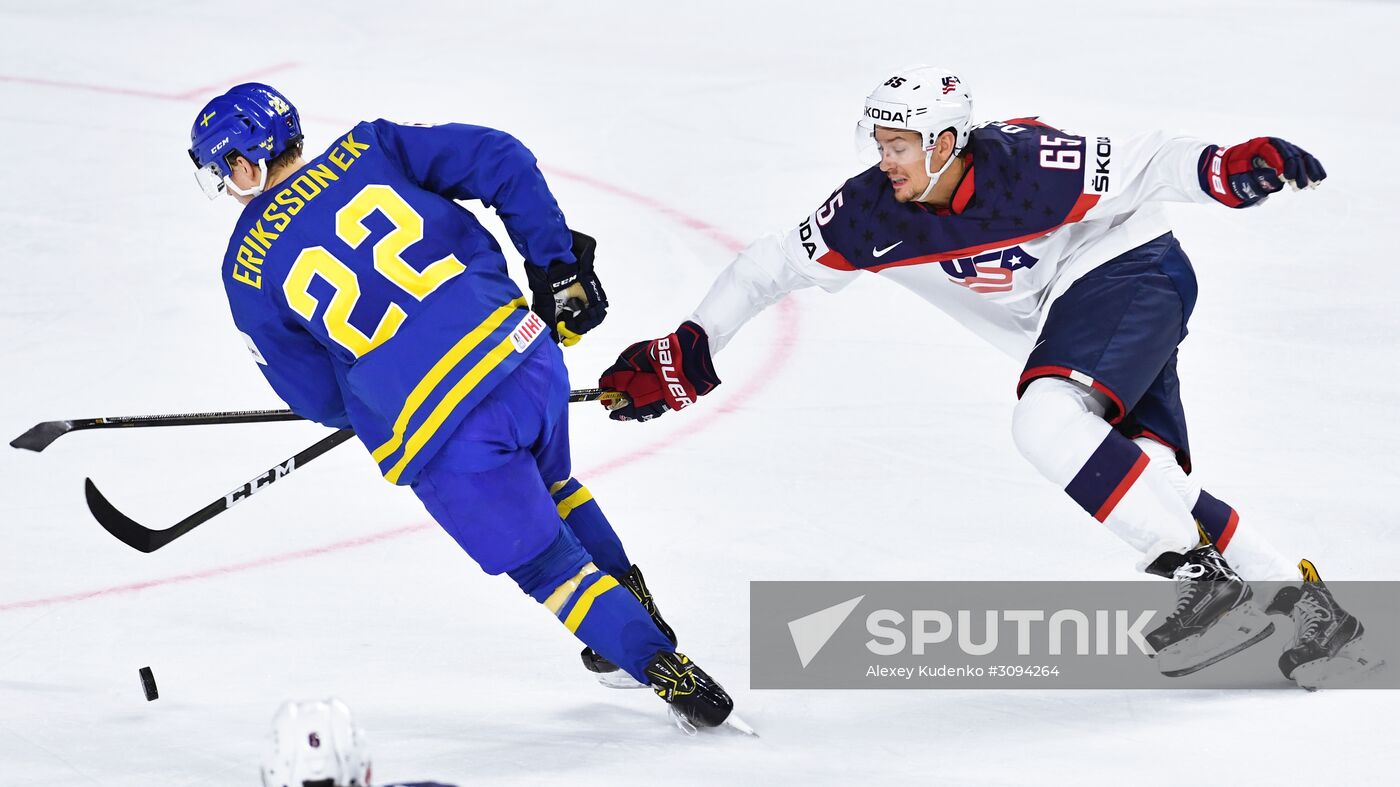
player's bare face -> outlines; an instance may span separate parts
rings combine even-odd
[[[925,167],[925,154],[922,148],[920,135],[915,132],[876,127],[874,135],[880,155],[880,169],[889,178],[896,200],[902,203],[911,201],[923,193],[930,180]]]

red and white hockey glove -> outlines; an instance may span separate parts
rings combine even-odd
[[[669,410],[678,410],[693,404],[699,396],[707,394],[721,383],[714,370],[707,335],[702,327],[690,320],[681,324],[675,333],[653,340],[634,343],[621,353],[617,361],[603,373],[599,381],[599,387],[624,393],[629,400],[628,404],[610,411],[609,418],[620,421],[647,421],[660,416]]]
[[[1229,147],[1210,146],[1203,151],[1198,166],[1200,185],[1204,192],[1228,207],[1242,208],[1261,203],[1272,193],[1282,189],[1284,181],[1291,182],[1295,188],[1313,187],[1327,176],[1325,170],[1317,158],[1298,147],[1279,138],[1262,137]]]

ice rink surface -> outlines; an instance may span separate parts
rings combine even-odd
[[[200,195],[185,153],[191,119],[207,97],[250,77],[275,84],[300,107],[313,152],[359,119],[472,122],[511,130],[536,152],[571,224],[599,238],[599,270],[614,304],[608,322],[567,354],[575,387],[590,386],[623,345],[672,330],[742,244],[794,224],[858,169],[849,140],[864,95],[893,68],[920,61],[956,67],[975,93],[979,120],[1035,115],[1075,131],[1175,129],[1224,143],[1276,134],[1316,152],[1331,175],[1318,192],[1280,195],[1258,210],[1172,206],[1178,236],[1195,263],[1202,292],[1180,360],[1198,474],[1289,554],[1313,558],[1327,579],[1399,579],[1400,269],[1394,253],[1399,5],[1380,2],[1026,2],[862,6],[855,3],[246,3],[0,1],[0,183],[0,437],[55,418],[279,406],[233,330],[216,270],[239,206]],[[485,577],[406,491],[385,484],[356,442],[154,555],[139,554],[104,534],[85,510],[80,482],[91,475],[117,506],[152,526],[165,526],[325,434],[309,423],[73,434],[43,453],[0,452],[0,784],[17,785],[252,785],[274,711],[285,698],[342,696],[371,734],[377,782],[426,778],[464,784],[1179,783],[1394,783],[1400,694],[1377,692],[773,692],[748,689],[748,581],[787,579],[1133,579],[1135,557],[1018,457],[1008,432],[1018,366],[903,290],[869,276],[837,296],[804,292],[757,318],[717,359],[725,385],[694,409],[645,425],[611,423],[592,405],[572,410],[577,472],[612,518],[690,654],[726,685],[762,738],[679,735],[650,693],[604,690],[579,667],[575,642],[506,579]],[[136,670],[152,666],[162,698],[145,702]]]

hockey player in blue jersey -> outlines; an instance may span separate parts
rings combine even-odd
[[[571,474],[567,413],[568,377],[556,339],[570,345],[604,318],[608,301],[593,269],[594,240],[570,229],[527,148],[503,131],[469,125],[407,126],[381,120],[356,124],[319,155],[304,161],[298,112],[284,96],[267,86],[249,82],[213,99],[195,116],[189,150],[200,183],[211,198],[226,191],[243,204],[221,272],[234,322],[270,386],[298,414],[331,427],[353,427],[389,482],[410,486],[434,518],[488,574],[506,574],[585,643],[584,662],[597,673],[620,670],[663,697],[684,727],[722,724],[733,704],[722,688],[674,647],[675,636],[657,613],[643,580],[592,496]],[[532,297],[528,302],[509,275],[497,240],[457,201],[473,199],[495,208],[525,263]]]
[[[1340,607],[1307,560],[1294,567],[1230,506],[1203,490],[1193,475],[1176,368],[1177,349],[1196,301],[1196,278],[1159,205],[1166,200],[1249,208],[1285,186],[1313,187],[1327,176],[1317,158],[1280,138],[1260,137],[1227,147],[1162,132],[1129,137],[1065,132],[1031,117],[973,126],[971,92],[955,72],[920,65],[892,74],[867,97],[856,138],[880,163],[848,180],[792,231],[754,242],[721,274],[697,309],[673,334],[627,347],[599,384],[627,394],[631,404],[612,413],[613,419],[644,421],[690,405],[721,383],[712,359],[751,317],[795,289],[816,286],[835,293],[861,274],[876,274],[907,287],[1023,364],[1011,431],[1019,451],[1052,483],[1142,555],[1141,569],[1178,580],[1178,604],[1163,626],[1149,634],[1161,670],[1170,676],[1191,673],[1264,639],[1274,626],[1252,600],[1246,580],[1294,581],[1273,599],[1268,611],[1292,615],[1296,633],[1278,662],[1284,675],[1310,687],[1375,664],[1361,645],[1362,624]]]

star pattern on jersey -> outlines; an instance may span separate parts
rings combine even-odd
[[[1083,216],[1083,172],[1039,167],[1039,137],[1007,135],[994,127],[975,130],[968,149],[976,164],[955,187],[955,199],[942,209],[916,203],[898,201],[886,175],[874,166],[848,181],[839,193],[844,193],[843,220],[827,223],[820,228],[827,248],[821,261],[839,269],[869,269],[878,271],[901,265],[940,263],[997,250],[1055,230],[1064,220]],[[880,248],[898,239],[899,248]],[[1031,259],[1022,254],[1022,267]]]

